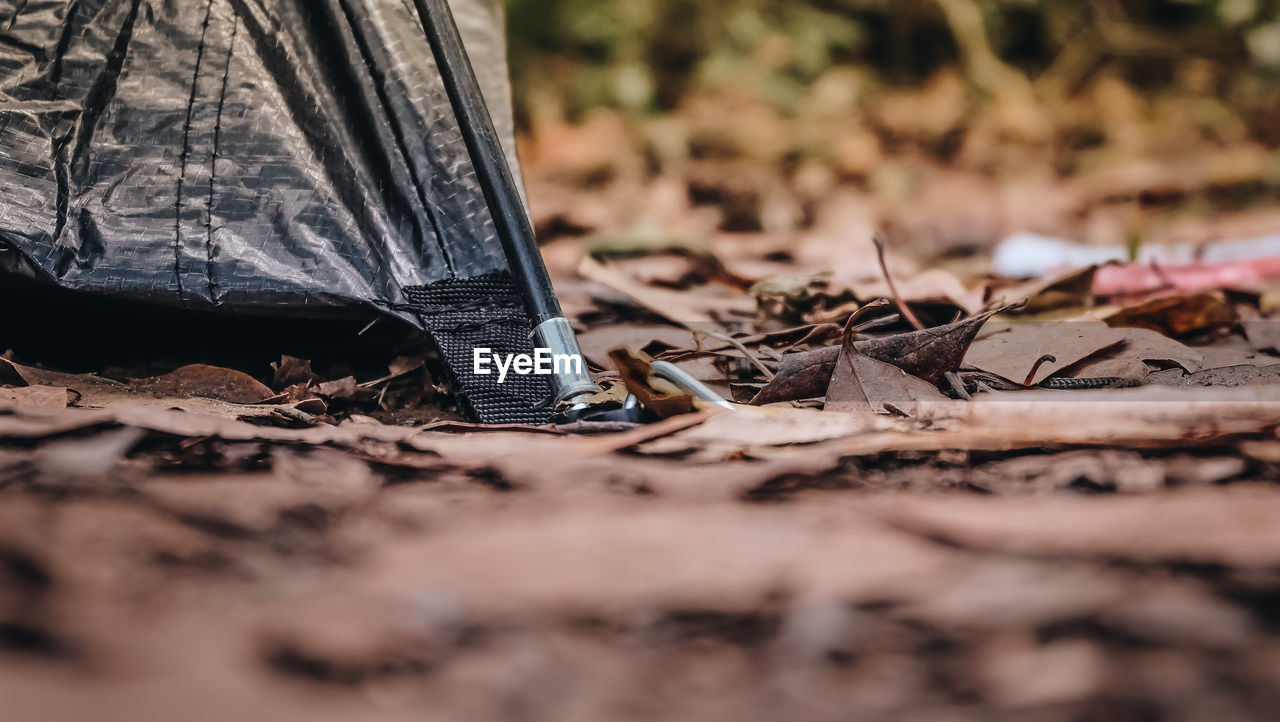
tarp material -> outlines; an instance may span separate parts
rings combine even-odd
[[[388,0],[0,0],[0,274],[18,274],[81,292],[226,313],[321,314],[371,306],[419,325],[441,341],[489,325],[511,351],[527,349],[527,322],[507,277],[504,257],[418,16],[409,2]],[[500,0],[453,0],[452,6],[510,157],[512,126]],[[546,417],[536,406],[546,385],[496,389],[489,378],[471,378],[469,348],[447,355],[465,404],[484,421],[529,421]]]

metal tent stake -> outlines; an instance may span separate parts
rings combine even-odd
[[[447,0],[414,0],[460,129],[513,276],[535,325],[532,339],[535,347],[549,349],[555,356],[575,356],[583,361],[580,369],[558,369],[551,379],[555,400],[559,403],[578,400],[599,390],[586,371],[584,358],[570,324],[563,316],[544,261],[538,249],[534,232],[453,15]]]

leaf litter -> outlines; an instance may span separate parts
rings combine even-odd
[[[428,703],[443,719],[572,718],[586,713],[538,690],[592,689],[611,702],[595,719],[653,703],[625,692],[636,678],[683,689],[690,681],[742,706],[719,717],[780,718],[771,670],[786,670],[795,708],[841,710],[834,716],[906,717],[942,685],[972,717],[1100,718],[1119,699],[1141,711],[1176,710],[1184,688],[1206,690],[1230,670],[1232,703],[1274,709],[1276,561],[1280,508],[1280,361],[1263,292],[1164,284],[1152,268],[1127,290],[1106,267],[1054,272],[1041,279],[997,279],[890,250],[881,269],[868,233],[826,220],[819,240],[767,234],[717,237],[704,249],[673,252],[671,243],[590,256],[557,270],[590,363],[605,372],[610,394],[633,393],[662,421],[586,435],[580,426],[475,428],[450,408],[430,353],[401,346],[348,366],[272,350],[277,362],[65,372],[24,348],[0,359],[0,698],[25,700],[32,690],[57,689],[72,705],[134,720],[147,715],[100,691],[122,676],[155,677],[181,698],[193,678],[208,685],[191,698],[247,704],[241,716],[332,718],[417,718]],[[651,360],[673,361],[744,404],[712,412],[649,371]],[[850,690],[869,690],[878,702],[850,713]],[[1145,671],[1174,668],[1176,686]],[[1198,708],[1181,718],[1229,718]]]

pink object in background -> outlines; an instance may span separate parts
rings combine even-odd
[[[1105,296],[1139,294],[1164,290],[1195,291],[1218,288],[1234,288],[1280,278],[1280,256],[1250,260],[1216,263],[1199,263],[1187,265],[1167,266],[1148,264],[1113,265],[1100,267],[1095,277],[1094,293]]]

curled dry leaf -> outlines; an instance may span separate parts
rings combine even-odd
[[[1099,314],[1101,319],[1114,328],[1145,328],[1171,336],[1183,336],[1192,333],[1233,326],[1238,322],[1236,312],[1222,291],[1214,291],[1157,298]]]
[[[909,374],[933,384],[941,383],[947,373],[958,369],[980,330],[996,312],[992,311],[951,325],[887,337],[859,340],[854,345],[858,352],[872,359],[893,365]],[[761,405],[820,397],[826,393],[842,349],[836,346],[784,356],[778,375],[751,402],[756,405]]]
[[[274,396],[272,390],[247,374],[230,369],[200,364],[182,367],[164,376],[135,380],[128,384],[139,392],[159,396],[170,396],[180,398],[206,398],[238,404],[256,404]]]
[[[1095,265],[1047,279],[1034,280],[995,290],[990,297],[990,303],[1016,303],[1026,298],[1026,304],[1015,312],[1019,315],[1026,316],[1092,307],[1094,303],[1094,279],[1098,269]]]
[[[274,375],[272,383],[273,388],[283,390],[288,387],[298,384],[308,384],[318,380],[317,375],[313,372],[310,361],[286,355],[277,363],[273,363]]]
[[[757,318],[761,323],[770,321],[792,324],[804,323],[809,315],[818,309],[855,300],[851,293],[836,299],[830,289],[831,273],[774,276],[763,279],[752,286],[749,291],[757,303]]]
[[[619,372],[626,389],[640,401],[641,405],[663,418],[692,413],[698,411],[693,396],[684,392],[673,385],[652,375],[648,360],[623,349],[618,349],[610,353],[610,358]]]
[[[284,389],[279,397],[273,397],[271,401],[281,404],[286,404],[306,414],[319,415],[327,412],[327,403],[317,393],[309,383],[298,383]]]
[[[355,378],[350,376],[319,384],[316,388],[316,393],[331,400],[342,401],[363,401],[372,398],[374,394],[370,390],[360,388]]]

